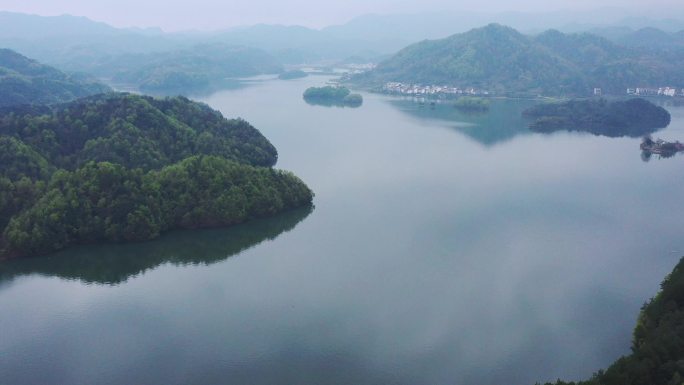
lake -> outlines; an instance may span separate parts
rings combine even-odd
[[[285,81],[259,77],[240,88],[218,92],[202,100],[229,117],[242,117],[259,129],[279,150],[278,167],[296,172],[316,193],[314,209],[302,209],[227,229],[173,232],[148,243],[76,247],[50,256],[0,263],[0,384],[526,384],[561,378],[571,380],[585,378],[629,351],[632,331],[640,306],[657,292],[661,281],[684,253],[683,220],[680,197],[684,196],[683,158],[641,160],[638,138],[607,138],[589,134],[560,132],[548,135],[530,133],[519,114],[531,101],[496,100],[488,114],[463,114],[447,104],[422,104],[406,99],[366,93],[360,109],[307,105],[300,96],[307,87],[325,85],[325,76]],[[669,140],[684,139],[684,107],[667,106],[673,117],[671,126],[653,136]]]

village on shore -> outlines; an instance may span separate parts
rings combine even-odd
[[[388,82],[383,85],[382,89],[382,93],[411,96],[434,97],[456,97],[464,95],[473,96],[490,96],[494,95],[490,91],[471,87],[463,88],[445,85],[426,85],[397,82]],[[671,87],[661,87],[655,88],[639,87],[627,89],[625,94],[631,96],[653,96],[676,97],[684,97],[684,89],[679,89]],[[603,96],[603,92],[601,88],[594,88],[592,92],[594,96]]]

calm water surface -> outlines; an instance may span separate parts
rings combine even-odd
[[[446,105],[420,105],[412,101],[367,94],[360,109],[310,106],[300,98],[305,87],[324,84],[326,78],[318,76],[293,81],[263,80],[240,89],[219,92],[203,100],[229,117],[243,117],[262,131],[280,151],[279,167],[294,171],[316,192],[315,207],[229,229],[169,233],[157,241],[142,244],[78,247],[49,257],[0,263],[0,384],[527,384],[547,380],[584,378],[629,351],[631,331],[640,305],[657,292],[660,282],[684,253],[683,158],[640,160],[639,139],[614,139],[578,133],[532,134],[518,115],[530,102],[496,101],[488,115],[466,115]],[[654,136],[684,140],[684,107],[668,107],[674,118],[670,127]]]

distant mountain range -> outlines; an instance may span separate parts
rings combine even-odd
[[[54,68],[37,62],[8,49],[0,49],[0,107],[19,105],[52,104],[69,101],[82,97],[110,91],[110,88],[87,77],[75,75],[68,75]]]
[[[172,95],[181,94],[206,93],[222,87],[227,78],[233,78],[253,76],[264,74],[274,74],[282,72],[283,68],[274,57],[262,50],[254,48],[215,43],[194,46],[176,50],[148,54],[136,53],[106,57],[83,64],[83,71],[108,79],[118,86],[126,85],[147,93]]]
[[[47,17],[0,11],[0,46],[13,49],[25,55],[67,71],[80,71],[87,70],[83,64],[96,60],[108,60],[120,55],[178,51],[199,45],[217,43],[235,46],[244,46],[264,50],[283,64],[355,62],[359,63],[376,62],[412,43],[427,39],[443,38],[494,22],[515,27],[529,35],[552,28],[565,32],[595,31],[600,35],[610,39],[623,37],[645,27],[657,28],[669,34],[684,30],[684,20],[636,18],[620,10],[607,8],[585,12],[558,12],[536,13],[515,12],[499,13],[473,12],[442,12],[430,11],[414,14],[362,15],[344,24],[315,29],[299,26],[268,25],[264,24],[226,29],[221,31],[201,32],[194,31],[166,33],[159,29],[117,28],[81,17],[67,15]],[[584,24],[577,24],[572,20],[582,20]]]
[[[630,87],[669,86],[684,87],[684,51],[665,54],[648,53],[642,50],[621,46],[606,39],[592,34],[565,34],[555,30],[550,30],[535,36],[524,35],[512,28],[494,24],[438,40],[428,40],[408,46],[389,59],[380,63],[375,70],[355,77],[353,81],[367,85],[379,85],[385,82],[398,82],[432,84],[443,84],[481,89],[501,95],[586,95],[596,88],[601,88],[605,93],[622,94]]]
[[[329,65],[382,62],[378,69],[365,78],[365,82],[399,81],[422,82],[442,82],[486,89],[499,93],[555,94],[586,93],[588,89],[601,88],[610,93],[623,93],[627,87],[666,85],[681,86],[681,62],[684,55],[684,22],[673,19],[660,20],[631,18],[612,9],[603,13],[575,15],[587,24],[572,24],[570,16],[562,13],[533,14],[529,13],[505,13],[501,14],[434,12],[417,15],[368,15],[356,18],[345,24],[318,30],[299,26],[257,25],[210,32],[166,33],[158,29],[121,29],[85,18],[66,15],[50,17],[0,12],[0,47],[7,47],[65,71],[89,73],[116,83],[125,83],[146,92],[165,94],[210,88],[226,78],[280,72],[283,66],[305,64]],[[486,20],[508,21],[515,26],[524,26],[525,35],[511,28],[480,28],[453,35],[481,24]],[[554,30],[540,33],[541,26],[558,25],[560,30],[591,30],[592,34],[565,34]],[[427,38],[443,38],[409,45]]]

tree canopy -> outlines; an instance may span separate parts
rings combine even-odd
[[[665,279],[661,285],[661,291],[642,308],[633,334],[632,353],[622,357],[606,369],[598,372],[589,380],[577,382],[564,382],[560,380],[554,385],[674,385],[681,384],[684,380],[684,258],[682,258],[672,272]]]
[[[363,97],[359,94],[352,94],[348,88],[335,86],[326,86],[322,87],[311,87],[305,90],[303,97],[307,103],[314,104],[333,106],[333,105],[340,106],[359,107],[363,102]]]
[[[0,256],[40,254],[63,248],[74,243],[105,241],[137,241],[150,239],[169,229],[207,227],[231,225],[311,203],[313,192],[293,174],[271,168],[277,161],[277,151],[262,134],[242,119],[229,120],[207,106],[181,97],[161,99],[125,94],[110,94],[90,98],[32,113],[8,110],[0,118],[0,227]]]
[[[623,95],[627,88],[671,86],[684,89],[684,51],[667,54],[653,54],[618,45],[604,38],[590,34],[566,34],[553,30],[534,36],[524,35],[512,28],[496,24],[491,25],[436,40],[427,40],[408,46],[378,65],[374,70],[352,77],[351,82],[374,86],[387,82],[398,82],[418,84],[443,84],[465,88],[471,87],[499,95],[522,96],[554,95],[587,96],[596,88],[601,88],[605,93]]]
[[[68,75],[52,67],[42,64],[23,56],[16,52],[8,49],[0,49],[0,107],[37,104],[48,104],[65,102],[86,96],[110,91],[110,88],[84,76]]]
[[[632,98],[634,99],[609,101],[605,99],[570,100],[565,102],[539,104],[524,111],[522,115],[535,119],[530,126],[531,130],[539,132],[550,132],[559,130],[584,131],[606,136],[615,137],[624,136],[639,137],[653,132],[669,125],[671,118],[667,110],[641,98]]]

